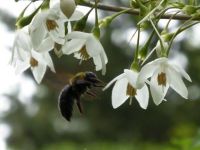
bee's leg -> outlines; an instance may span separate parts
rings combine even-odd
[[[80,101],[80,97],[78,95],[76,98],[76,103],[80,113],[83,114],[83,109],[82,105]]]
[[[96,93],[89,91],[88,91],[85,93],[93,97],[96,97]]]
[[[104,85],[101,85],[93,84],[94,87],[104,87]]]
[[[82,105],[80,101],[76,101],[78,102],[76,103],[78,107],[80,113],[83,114],[83,109]]]

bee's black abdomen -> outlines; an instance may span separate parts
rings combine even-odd
[[[71,85],[66,85],[61,92],[59,98],[59,108],[62,115],[66,120],[70,121],[71,117],[72,117],[73,109],[74,102],[74,98],[75,97],[71,96],[72,89]]]

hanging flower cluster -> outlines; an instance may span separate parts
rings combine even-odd
[[[44,0],[42,4],[29,16],[24,16],[24,12],[25,12],[29,5],[27,6],[17,20],[16,24],[18,28],[16,32],[16,35],[13,47],[13,52],[12,63],[16,69],[16,73],[21,73],[30,68],[37,83],[41,83],[46,71],[47,65],[51,71],[55,72],[54,64],[49,53],[51,51],[54,49],[55,54],[60,57],[64,54],[67,55],[74,54],[75,58],[82,60],[87,60],[91,58],[93,59],[95,65],[96,71],[102,70],[102,74],[106,74],[106,65],[108,61],[105,51],[98,38],[94,33],[87,33],[79,31],[72,31],[71,21],[83,21],[80,19],[84,19],[84,14],[76,9],[76,5],[74,0],[62,0],[58,3],[51,7],[50,6],[50,0]],[[57,48],[59,44],[60,49]]]
[[[24,9],[17,20],[17,28],[13,49],[12,63],[16,69],[16,73],[24,72],[26,69],[31,68],[35,80],[39,83],[41,82],[45,74],[47,67],[53,72],[55,72],[54,64],[49,53],[53,50],[55,54],[59,57],[63,55],[72,55],[77,59],[84,61],[92,59],[95,66],[96,72],[101,70],[103,75],[106,73],[106,64],[108,63],[108,59],[103,47],[99,40],[100,34],[100,28],[104,28],[110,25],[114,19],[124,13],[133,13],[138,12],[139,16],[139,20],[137,24],[137,31],[134,35],[137,35],[137,44],[134,50],[134,59],[129,69],[124,69],[124,72],[116,77],[105,86],[104,91],[114,83],[115,83],[112,92],[112,104],[113,108],[117,108],[130,98],[130,104],[133,98],[135,98],[143,109],[147,108],[149,101],[149,95],[151,95],[155,104],[159,105],[162,101],[166,101],[165,97],[170,87],[186,100],[188,97],[188,90],[182,79],[183,78],[191,82],[190,76],[186,73],[184,69],[171,62],[169,55],[172,45],[172,44],[176,36],[199,22],[192,22],[199,14],[199,8],[196,2],[192,1],[188,4],[178,2],[162,0],[163,1],[129,0],[131,6],[126,9],[120,7],[120,11],[99,21],[97,12],[98,0],[95,0],[94,3],[83,0],[60,0],[60,3],[50,7],[50,0],[44,0],[42,3],[33,13],[28,16],[23,16],[31,3]],[[192,17],[178,27],[175,32],[169,32],[169,25],[172,19],[180,13],[185,15],[189,15]],[[95,10],[95,24],[91,32],[83,32],[89,15],[94,8]],[[158,28],[158,21],[171,9],[178,11],[171,15],[166,26],[162,29]],[[146,29],[147,25],[151,27],[148,30],[150,36],[145,43],[140,44],[140,33]],[[84,5],[88,5],[92,9],[85,15],[76,9],[76,3]],[[147,63],[147,60],[151,57],[155,51],[157,56],[153,61]],[[114,7],[106,7],[106,9],[112,8]],[[155,48],[151,48],[153,44]],[[157,40],[155,45],[155,39]]]

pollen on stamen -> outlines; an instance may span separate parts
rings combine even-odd
[[[35,58],[31,57],[30,59],[30,63],[31,67],[35,67],[38,66],[38,62]]]
[[[48,19],[47,21],[46,19],[46,24],[48,31],[54,30],[57,26],[58,28],[58,24],[53,20]]]
[[[166,86],[166,82],[167,78],[166,80],[166,74],[162,72],[160,74],[159,73],[157,77],[158,85]]]
[[[83,61],[84,60],[88,60],[90,57],[86,50],[86,46],[85,45],[79,50],[78,54],[79,53]]]
[[[130,84],[128,82],[127,88],[126,95],[131,96],[135,96],[137,94],[137,90]]]

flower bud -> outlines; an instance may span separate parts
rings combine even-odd
[[[195,14],[197,9],[193,6],[191,5],[185,5],[182,10],[183,10],[183,11],[185,14],[190,15]]]
[[[166,34],[162,34],[161,37],[163,38],[164,42],[168,42],[171,41],[171,40],[175,34],[176,33],[164,33]]]
[[[102,28],[100,27],[105,27],[109,26],[113,19],[111,16],[109,16],[99,21],[99,27]]]
[[[60,0],[60,6],[61,10],[66,17],[69,18],[71,17],[76,7],[75,1],[73,0]]]
[[[137,0],[130,0],[130,6],[133,8],[139,8],[139,6],[137,2],[135,1]]]
[[[163,41],[162,44],[163,44],[163,48],[161,45],[161,41],[159,40],[156,45],[156,52],[158,57],[163,57],[167,55],[167,51],[169,46],[168,43]]]

